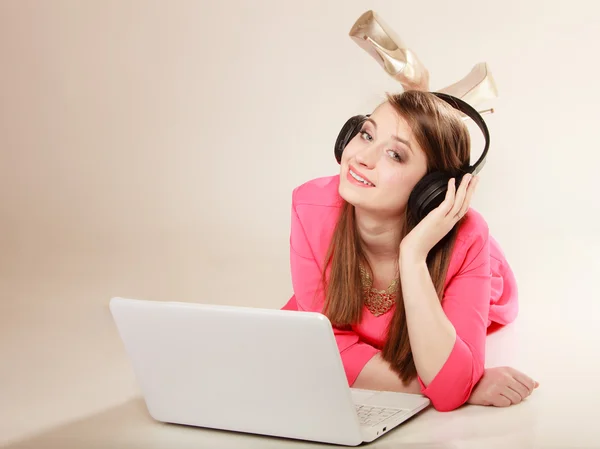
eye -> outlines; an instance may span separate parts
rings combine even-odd
[[[398,162],[402,162],[403,160],[399,153],[393,150],[387,150],[387,153],[390,157]]]
[[[360,131],[360,133],[359,133],[364,140],[372,141],[372,136],[366,131]]]

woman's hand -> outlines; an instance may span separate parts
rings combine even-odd
[[[519,403],[531,394],[540,384],[525,374],[510,367],[495,367],[486,369],[481,379],[476,386],[467,402],[470,404],[487,406],[506,407]]]
[[[478,183],[479,178],[468,174],[463,177],[459,190],[456,190],[454,177],[449,181],[448,188],[444,201],[435,209],[430,212],[402,241],[400,246],[401,252],[410,252],[413,257],[417,257],[421,259],[425,259],[430,250],[445,236],[466,213],[469,208],[472,196]]]

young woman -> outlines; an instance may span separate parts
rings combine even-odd
[[[517,403],[531,394],[538,384],[528,376],[509,367],[484,369],[485,340],[491,325],[504,325],[514,320],[518,309],[516,280],[497,242],[489,234],[485,220],[469,206],[479,178],[466,174],[459,185],[451,178],[443,202],[419,221],[411,219],[409,198],[417,182],[433,170],[442,171],[456,178],[470,163],[470,137],[459,111],[431,92],[408,91],[390,96],[364,122],[361,129],[345,146],[341,155],[339,175],[312,180],[296,188],[293,193],[290,243],[293,296],[284,309],[321,312],[330,318],[350,387],[426,394],[437,410],[450,411],[466,403],[505,406]]]

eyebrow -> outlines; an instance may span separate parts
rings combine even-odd
[[[414,154],[414,153],[408,141],[395,135],[394,134],[393,139],[407,146],[410,151]],[[377,123],[371,118],[367,118],[367,121],[371,122],[375,128],[376,130],[377,128]]]

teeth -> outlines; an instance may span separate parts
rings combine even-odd
[[[366,180],[359,176],[351,170],[349,170],[350,173],[353,178],[365,184],[365,185],[374,186],[373,184],[367,181]]]

